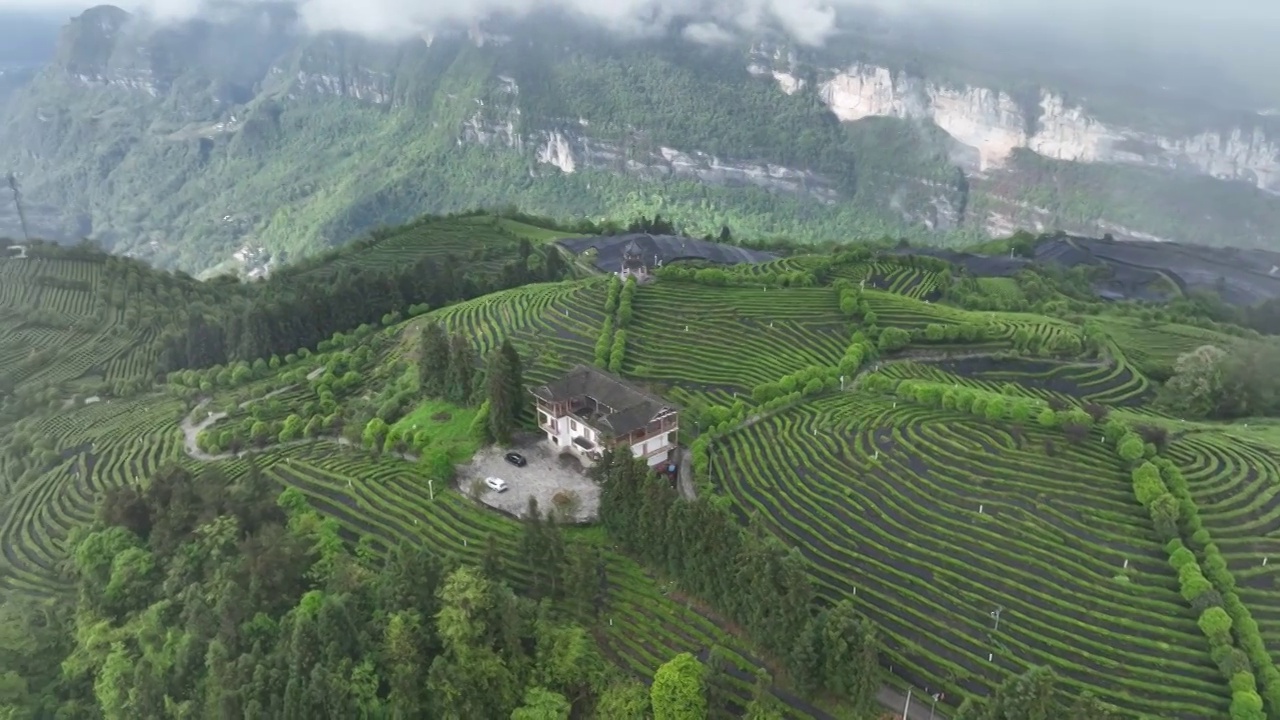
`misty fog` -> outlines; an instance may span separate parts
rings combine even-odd
[[[512,18],[549,7],[566,10],[618,32],[637,35],[666,29],[674,20],[682,21],[684,37],[692,43],[723,44],[769,27],[781,29],[799,44],[832,51],[837,57],[878,44],[941,62],[1018,71],[1044,78],[1045,82],[1091,79],[1118,93],[1137,86],[1158,94],[1163,86],[1179,101],[1225,103],[1252,110],[1280,106],[1280,80],[1272,70],[1280,59],[1280,3],[1251,0],[1079,0],[1049,4],[1039,0],[762,0],[300,0],[305,26],[314,31],[343,30],[387,40],[402,39],[447,25],[466,24],[493,17]],[[228,0],[144,0],[120,5],[164,21],[192,17]],[[0,0],[0,12],[20,10],[63,21],[89,4],[59,0]],[[47,35],[26,33],[24,47],[46,41]],[[16,25],[0,15],[0,27]],[[0,29],[0,47],[5,45],[5,30]],[[238,0],[247,4],[264,0]]]

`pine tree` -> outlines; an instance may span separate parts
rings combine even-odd
[[[517,401],[512,390],[512,368],[508,357],[500,348],[491,353],[487,363],[485,382],[488,407],[488,425],[491,436],[499,444],[506,445],[510,443],[515,427],[515,410]]]
[[[446,379],[450,364],[451,356],[449,339],[440,323],[432,321],[424,325],[420,331],[419,346],[419,368],[420,386],[423,393],[430,396],[438,397],[444,394]]]
[[[815,691],[822,685],[825,660],[823,656],[825,629],[828,614],[826,610],[811,618],[799,635],[787,659],[790,673],[798,689],[804,692],[811,693]]]
[[[468,405],[473,398],[476,367],[476,354],[471,345],[462,334],[454,334],[449,342],[449,358],[444,386],[446,399],[458,405]]]
[[[545,253],[544,270],[546,280],[553,281],[561,279],[568,269],[566,264],[559,250],[551,244],[546,246]]]
[[[565,560],[561,581],[566,603],[576,617],[581,620],[586,620],[592,617],[596,598],[599,591],[599,565],[601,560],[599,550],[582,541],[577,541],[566,544]]]
[[[507,381],[511,395],[513,399],[511,412],[513,424],[522,416],[526,401],[525,396],[527,392],[523,382],[523,362],[519,353],[507,338],[502,344],[501,351],[506,359],[508,372]]]
[[[549,513],[544,517],[540,512],[535,498],[531,496],[528,500],[520,546],[526,565],[534,569],[529,593],[536,598],[558,596],[566,551],[563,535],[555,523],[553,514]]]

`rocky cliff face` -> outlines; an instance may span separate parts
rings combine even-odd
[[[683,178],[720,186],[753,186],[776,192],[812,197],[826,203],[834,203],[840,197],[830,180],[814,172],[767,163],[718,157],[695,149],[679,149],[663,146],[649,149],[641,130],[625,142],[593,138],[590,134],[590,119],[584,118],[556,123],[551,127],[527,127],[518,106],[519,88],[509,76],[497,76],[500,102],[482,105],[462,126],[457,142],[504,146],[517,151],[531,151],[538,164],[568,174],[587,169],[620,172],[648,179]]]
[[[742,54],[706,58],[683,49],[580,40],[525,42],[537,32],[497,34],[463,29],[388,45],[346,35],[300,33],[295,18],[271,4],[237,5],[241,14],[156,27],[110,6],[88,11],[65,27],[54,61],[11,94],[0,113],[0,166],[18,173],[33,209],[49,208],[39,233],[62,239],[91,234],[112,249],[199,271],[244,246],[299,252],[422,213],[517,203],[553,215],[626,215],[663,202],[691,225],[706,219],[708,209],[743,233],[803,238],[902,235],[923,241],[938,232],[965,239],[1027,227],[1244,245],[1273,243],[1268,230],[1280,224],[1280,201],[1246,187],[1135,166],[1187,168],[1280,191],[1276,143],[1252,129],[1170,138],[1108,125],[1051,92],[1032,98],[981,88],[950,88],[870,65],[826,71],[803,65],[788,51],[755,52],[744,63],[761,81],[744,77]],[[1176,194],[1145,181],[1177,176]],[[18,232],[0,207],[0,235]],[[0,102],[13,83],[0,76]],[[1150,191],[1124,197],[1129,186]],[[612,173],[607,182],[586,171]]]
[[[1043,89],[1034,103],[1020,102],[1008,93],[983,87],[947,87],[882,67],[858,65],[845,69],[821,71],[818,93],[839,119],[850,122],[878,116],[932,121],[964,147],[956,159],[970,170],[981,171],[1002,167],[1015,149],[1026,148],[1051,159],[1093,163],[1116,163],[1190,170],[1221,179],[1246,181],[1268,192],[1280,194],[1280,139],[1269,138],[1258,128],[1237,128],[1227,131],[1211,130],[1185,137],[1169,137],[1102,122],[1060,95]],[[805,82],[773,53],[752,63],[753,73],[773,75],[783,90],[792,93]]]
[[[571,126],[562,129],[537,131],[524,138],[515,138],[508,132],[500,133],[513,148],[528,144],[535,147],[537,161],[569,174],[584,169],[620,171],[649,179],[684,178],[721,186],[753,186],[776,192],[810,196],[827,203],[834,203],[840,197],[829,180],[813,172],[771,164],[721,158],[696,150],[683,150],[662,146],[653,151],[629,149],[619,143],[593,139]]]

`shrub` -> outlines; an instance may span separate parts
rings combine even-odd
[[[1230,708],[1230,714],[1231,720],[1266,720],[1262,711],[1263,707],[1262,699],[1256,691],[1233,692]]]
[[[1230,633],[1232,625],[1231,618],[1224,609],[1216,607],[1205,610],[1198,620],[1198,625],[1210,642],[1216,645],[1228,645],[1231,641]]]

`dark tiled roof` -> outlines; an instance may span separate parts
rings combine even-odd
[[[558,380],[531,389],[534,396],[547,402],[569,400],[581,397],[589,397],[609,409],[592,421],[600,429],[616,435],[624,435],[644,426],[654,417],[663,411],[676,409],[676,406],[659,397],[646,392],[607,372],[590,366],[578,365]]]
[[[626,255],[640,255],[642,252],[634,238],[625,246],[623,253]]]

